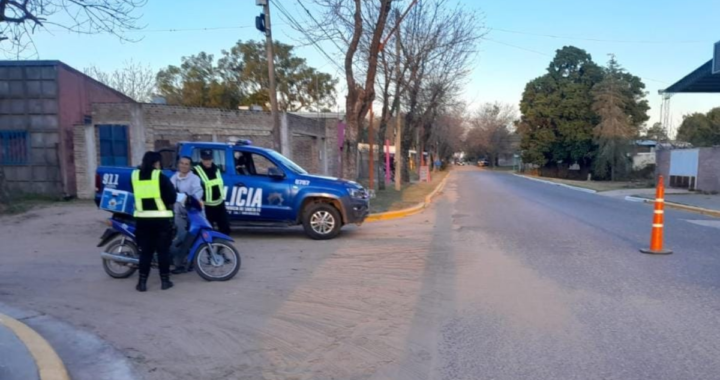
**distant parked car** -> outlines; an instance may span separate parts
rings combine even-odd
[[[489,162],[486,160],[479,160],[478,162],[478,166],[482,167],[489,166]]]

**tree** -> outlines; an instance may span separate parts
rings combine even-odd
[[[720,145],[720,107],[710,110],[707,114],[697,113],[684,116],[683,121],[678,130],[677,137],[678,140],[691,143],[693,146],[702,147],[711,147],[716,145]]]
[[[610,172],[610,180],[615,181],[618,175],[626,174],[629,165],[628,158],[632,139],[638,135],[638,130],[632,124],[631,116],[626,113],[626,105],[630,102],[624,90],[630,86],[624,79],[623,70],[612,54],[605,71],[604,79],[594,87],[593,92],[594,101],[592,107],[601,120],[594,130],[594,140],[598,148],[594,163],[595,174],[604,179]]]
[[[665,129],[660,122],[655,122],[652,127],[646,129],[644,132],[643,138],[647,140],[653,140],[657,142],[665,142],[670,140]]]
[[[484,29],[481,21],[475,13],[460,6],[451,7],[447,0],[433,0],[420,3],[410,11],[402,26],[402,36],[401,47],[403,59],[403,71],[405,115],[402,148],[402,153],[405,157],[414,143],[418,151],[425,151],[425,144],[438,144],[431,140],[432,130],[438,117],[459,105],[457,98],[467,77],[480,40],[484,35]],[[405,180],[410,180],[406,165],[402,174]]]
[[[593,128],[598,122],[597,116],[591,109],[592,101],[591,88],[602,80],[602,70],[592,61],[592,57],[582,49],[570,46],[558,50],[545,75],[534,80],[527,84],[520,105],[522,116],[518,128],[522,136],[523,161],[541,166],[548,164],[554,166],[561,162],[569,165],[576,162],[583,166],[590,165],[592,148]]]
[[[497,166],[499,157],[503,154],[512,153],[512,131],[510,130],[516,118],[516,113],[514,108],[510,105],[498,103],[486,103],[477,111],[471,121],[471,129],[467,132],[466,142],[467,152],[472,156],[485,156],[492,166]]]
[[[230,82],[216,66],[213,55],[202,52],[189,57],[182,57],[182,62],[180,66],[169,66],[165,69],[158,72],[156,79],[157,88],[160,95],[166,98],[167,103],[195,107],[206,107],[236,109],[242,99],[242,93],[237,84]]]
[[[294,47],[275,41],[274,46],[274,55],[279,109],[283,111],[313,110],[318,111],[324,108],[331,108],[335,103],[335,87],[338,81],[329,74],[320,72],[313,68],[308,66],[305,59],[294,55]],[[269,97],[267,91],[269,87],[269,80],[267,66],[267,56],[265,51],[266,43],[251,41],[245,42],[239,41],[230,51],[223,51],[223,56],[218,62],[218,68],[228,74],[227,78],[232,78],[247,96],[243,101],[243,105],[259,104],[263,106],[269,102]]]
[[[202,52],[197,55],[182,58],[181,66],[169,66],[157,74],[157,85],[160,95],[165,96],[170,104],[236,109],[240,105],[259,105],[267,109],[269,105],[267,60],[264,43],[252,41],[245,42],[239,41],[231,50],[222,52],[222,57],[216,62],[213,55]],[[307,65],[305,59],[294,56],[293,46],[275,42],[275,62],[277,89],[279,96],[279,109],[283,111],[293,111],[326,108],[334,104],[335,85],[337,81],[328,74],[322,73]]]
[[[357,179],[357,156],[359,131],[375,99],[375,87],[381,41],[388,20],[393,0],[314,0],[316,7],[319,11],[319,19],[311,15],[313,22],[310,26],[299,23],[291,15],[284,12],[287,21],[313,44],[323,40],[331,41],[344,56],[343,65],[347,90],[345,106],[345,139],[342,150],[342,169],[344,178]]]
[[[569,166],[576,163],[586,170],[591,167],[598,147],[595,143],[594,129],[601,121],[599,116],[593,109],[594,98],[592,90],[608,73],[594,63],[591,56],[583,50],[571,45],[558,50],[545,75],[533,80],[526,85],[520,105],[522,116],[517,126],[520,134],[524,162],[541,166]],[[645,96],[644,85],[638,77],[623,71],[617,74],[617,80],[627,84],[619,89],[626,100],[623,106],[623,112],[627,115],[629,124],[637,130],[648,119],[647,112],[649,108]]]
[[[48,26],[53,26],[77,33],[84,34],[109,33],[126,40],[124,32],[140,29],[136,24],[139,18],[134,12],[145,5],[148,0],[0,0],[0,45],[6,53],[17,50],[18,54],[33,44],[31,35],[41,28]]]
[[[139,102],[151,102],[155,88],[155,72],[148,66],[144,66],[131,60],[125,62],[122,68],[110,72],[106,72],[93,65],[83,70],[85,74]]]

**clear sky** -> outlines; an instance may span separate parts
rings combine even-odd
[[[617,0],[591,1],[565,0],[493,0],[483,1],[459,0],[464,4],[483,13],[488,33],[482,44],[463,97],[473,108],[484,102],[499,101],[518,105],[525,83],[543,74],[556,49],[568,44],[586,49],[597,63],[605,64],[608,53],[614,53],[621,64],[630,72],[643,78],[647,87],[651,122],[657,121],[660,115],[658,90],[667,87],[711,58],[713,42],[720,40],[720,0]],[[107,35],[82,36],[61,32],[36,34],[35,41],[41,59],[59,59],[79,69],[92,65],[108,70],[121,67],[124,61],[131,59],[158,69],[171,64],[179,64],[181,57],[204,51],[215,54],[234,45],[237,40],[260,39],[264,37],[254,29],[254,18],[260,11],[253,0],[217,0],[202,2],[186,0],[151,0],[142,10],[144,31],[128,35],[142,40],[132,43],[119,41],[116,37]],[[671,110],[675,126],[679,125],[682,115],[691,112],[704,112],[715,106],[720,106],[720,95],[676,95],[672,100]],[[336,75],[340,74],[336,66],[310,45],[298,48],[298,54],[306,58],[312,66]],[[273,7],[274,37],[282,42],[296,44],[299,37],[286,23],[277,8]],[[294,0],[276,0],[299,19],[306,15]],[[332,56],[340,56],[332,44],[323,44],[324,49]],[[308,5],[312,0],[302,0]]]

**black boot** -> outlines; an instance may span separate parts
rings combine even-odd
[[[139,274],[139,278],[138,283],[136,286],[136,290],[140,292],[146,292],[147,290],[147,285],[148,275]]]
[[[176,266],[176,268],[171,271],[171,273],[176,275],[186,273],[187,271],[186,267],[181,265],[180,266]]]
[[[173,287],[174,284],[170,281],[169,274],[165,274],[161,275],[161,288],[162,290],[166,290],[172,287]]]

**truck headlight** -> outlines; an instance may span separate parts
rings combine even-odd
[[[368,195],[364,188],[347,188],[347,190],[351,197],[357,199],[367,199]]]

